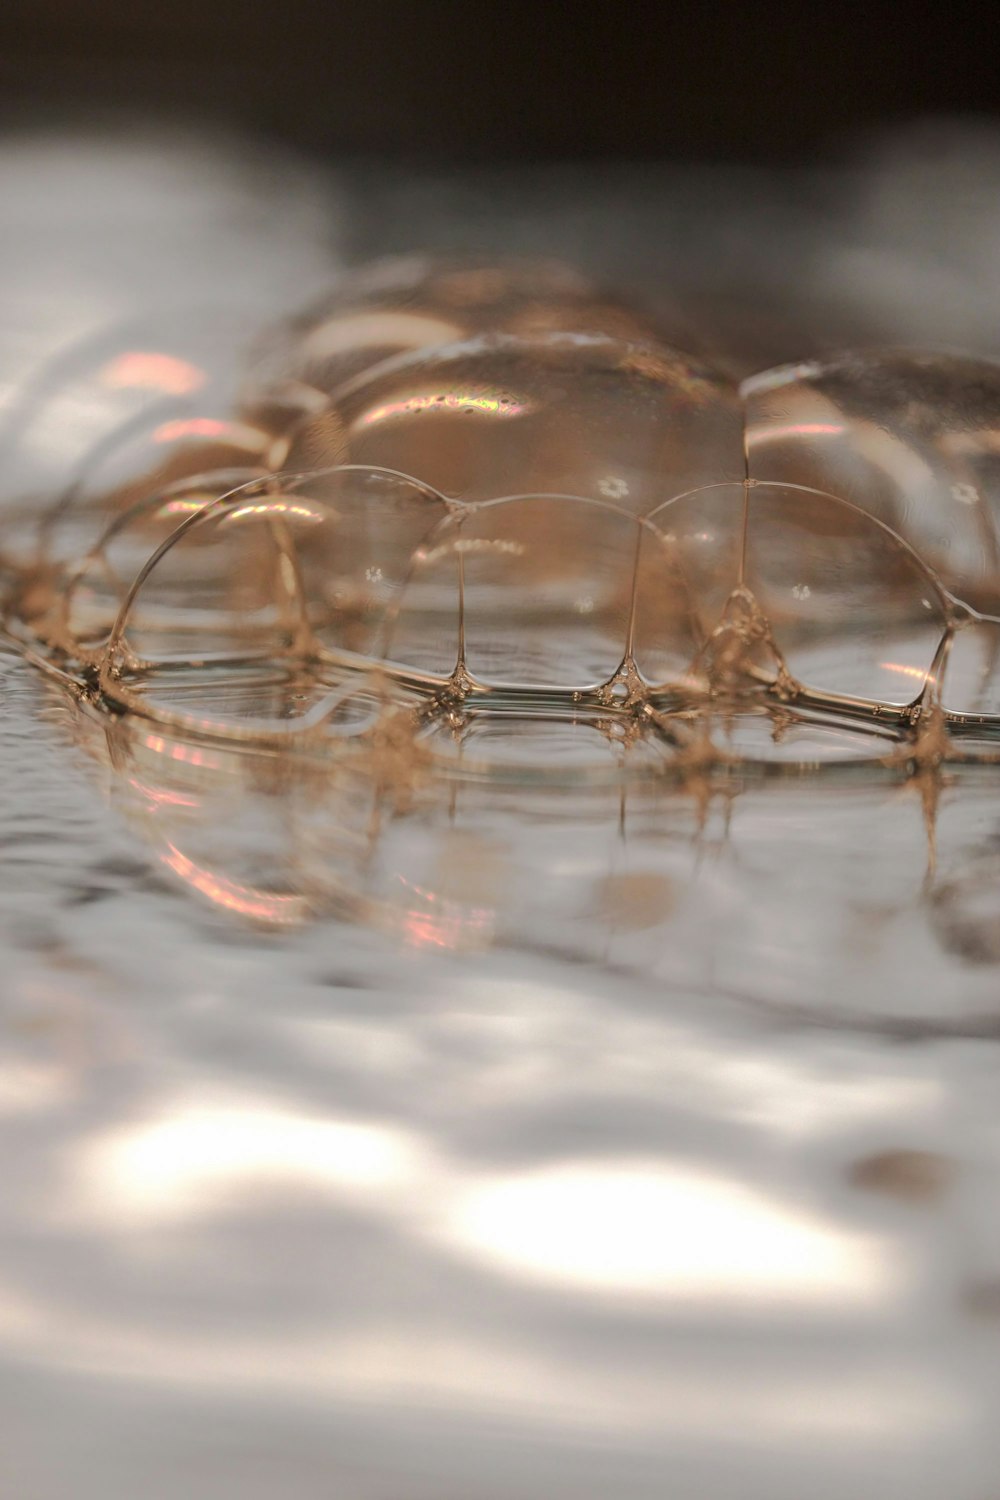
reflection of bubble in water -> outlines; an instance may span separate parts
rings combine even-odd
[[[416,742],[394,739],[383,703],[358,701],[319,755],[224,740],[132,714],[114,719],[84,711],[76,719],[77,737],[109,786],[113,803],[167,880],[213,911],[281,934],[331,916],[374,928],[413,952],[471,952],[496,947],[572,959],[656,982],[650,997],[691,992],[784,1013],[850,1022],[901,1036],[992,1028],[995,1011],[997,870],[989,832],[995,820],[990,772],[970,770],[963,797],[946,799],[939,816],[937,870],[928,874],[919,800],[904,796],[906,767],[870,761],[871,745],[852,745],[850,730],[823,731],[839,748],[836,762],[830,745],[775,743],[766,716],[713,716],[712,737],[735,753],[731,762],[672,764],[673,748],[661,740],[640,740],[628,778],[620,776],[623,748],[599,718],[563,720],[482,713],[459,728],[434,720]],[[800,774],[810,752],[826,766],[822,783]],[[744,730],[757,721],[764,731],[756,743]]]

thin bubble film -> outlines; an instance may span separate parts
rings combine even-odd
[[[526,260],[497,264],[485,258],[408,255],[386,259],[342,276],[335,291],[255,340],[240,396],[245,409],[270,409],[281,394],[293,404],[312,410],[347,382],[387,358],[445,346],[489,331],[535,338],[555,333],[591,333],[642,342],[663,334],[663,314],[654,319],[616,295],[610,295],[575,268],[554,260]]]
[[[484,714],[493,740],[524,734],[524,721],[595,727],[623,765],[783,764],[801,743],[803,766],[840,761],[845,743],[919,767],[958,757],[992,758],[999,736],[1000,547],[995,531],[1000,375],[988,362],[896,352],[859,354],[759,375],[742,386],[665,343],[659,327],[568,268],[549,263],[500,266],[416,258],[355,273],[329,299],[261,339],[241,374],[232,341],[178,324],[167,342],[128,333],[77,352],[40,380],[7,444],[30,456],[57,418],[70,435],[59,475],[21,470],[2,549],[7,624],[40,659],[106,707],[212,737],[330,746],[375,735],[407,736],[412,757],[431,731],[474,740]]]

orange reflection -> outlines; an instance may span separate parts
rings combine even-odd
[[[286,500],[275,499],[244,504],[226,514],[223,518],[223,524],[251,517],[285,515],[314,522],[320,522],[324,519],[323,515],[307,506]]]
[[[905,664],[889,662],[879,662],[880,669],[890,671],[910,677],[922,683],[926,681],[932,683],[936,680],[925,669]]]
[[[166,422],[157,428],[151,437],[154,442],[164,444],[187,439],[220,439],[239,446],[261,451],[271,442],[271,437],[259,429],[246,424],[207,417],[196,417]]]
[[[408,940],[417,946],[428,946],[452,950],[473,939],[488,940],[492,934],[494,912],[487,907],[467,907],[411,882],[401,875],[397,875],[399,881],[421,900],[427,903],[429,909],[409,908],[403,913],[403,930]]]
[[[809,423],[805,422],[747,432],[748,445],[754,447],[785,438],[803,436],[834,436],[844,434],[844,424],[815,422]]]
[[[157,516],[177,514],[190,514],[205,508],[216,496],[191,499],[176,498],[167,502],[156,511]]]
[[[201,799],[197,797],[189,797],[177,792],[152,787],[135,777],[129,776],[127,780],[130,786],[158,808],[164,805],[186,808],[198,808],[201,804]]]
[[[520,401],[509,395],[467,391],[449,391],[414,395],[390,402],[366,412],[358,421],[357,426],[372,426],[381,421],[398,417],[421,414],[428,411],[449,412],[467,412],[502,418],[511,418],[525,414],[529,409],[529,403]]]
[[[223,764],[219,757],[208,751],[178,742],[172,742],[159,735],[150,734],[143,737],[143,744],[150,750],[158,754],[166,754],[172,759],[185,762],[199,767],[218,768]]]
[[[102,371],[102,381],[108,387],[114,389],[138,388],[162,392],[171,395],[187,395],[201,388],[206,382],[206,372],[189,362],[166,354],[148,351],[127,351],[111,361]]]
[[[300,922],[306,914],[306,904],[300,896],[267,895],[252,887],[243,886],[194,863],[172,844],[167,842],[167,853],[162,856],[163,862],[192,887],[207,897],[215,904],[249,918],[278,925],[288,925]]]

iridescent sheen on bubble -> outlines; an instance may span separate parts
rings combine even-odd
[[[743,478],[742,417],[736,393],[724,378],[671,349],[587,333],[561,333],[537,336],[487,335],[382,363],[338,391],[326,411],[308,419],[292,434],[284,465],[292,471],[338,463],[379,465],[417,476],[449,497],[466,503],[522,494],[568,494],[609,502],[640,516],[673,495],[705,484]]]

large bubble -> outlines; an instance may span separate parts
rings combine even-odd
[[[1000,365],[984,359],[893,350],[846,354],[825,363],[806,363],[765,373],[745,382],[749,471],[753,477],[817,486],[853,502],[891,527],[939,574],[943,584],[970,605],[995,613],[1000,607]]]
[[[263,335],[255,345],[241,396],[247,408],[270,407],[280,391],[306,407],[387,358],[437,347],[489,331],[533,337],[556,332],[599,333],[620,338],[644,340],[657,337],[659,325],[616,296],[607,296],[581,272],[558,260],[493,260],[487,257],[411,255],[387,259],[343,275],[331,293]]]
[[[742,416],[735,391],[722,377],[665,348],[589,333],[534,336],[486,335],[380,364],[337,392],[326,410],[305,420],[292,435],[284,466],[293,470],[345,462],[385,466],[418,476],[451,498],[469,503],[517,494],[564,493],[613,502],[639,516],[669,497],[705,483],[743,478]]]

